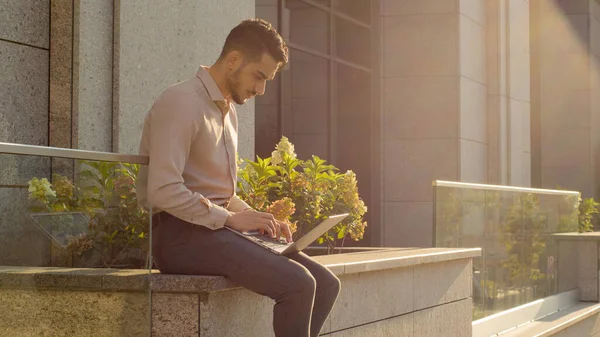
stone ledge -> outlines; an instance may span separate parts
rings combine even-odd
[[[584,334],[565,334],[571,336],[590,336],[598,332],[598,325],[595,324],[599,317],[589,321],[594,328],[592,332],[592,327],[584,326],[584,321],[592,318],[600,313],[600,304],[584,303],[578,303],[566,308],[563,308],[559,311],[551,314],[541,319],[530,322],[506,334],[505,337],[531,336],[542,337],[547,337],[555,335],[569,328],[581,325],[589,330]]]
[[[53,267],[0,267],[0,288],[50,288],[119,291],[147,291],[149,287],[154,292],[189,293],[207,293],[237,288],[235,284],[224,277],[218,276],[172,275],[162,275],[158,270],[122,269],[59,268]],[[406,267],[476,257],[480,256],[481,248],[460,249],[450,248],[429,248],[427,249],[389,249],[330,255],[313,257],[318,261],[326,266],[338,276],[374,271]]]
[[[0,266],[0,288],[51,288],[93,290],[122,291],[147,291],[149,274],[148,270],[130,269],[111,269],[44,267],[16,267]]]
[[[563,233],[553,234],[552,237],[558,240],[567,241],[600,241],[600,232],[586,232],[584,233],[573,232],[569,233]]]
[[[481,248],[468,248],[464,249],[456,248],[428,248],[426,249],[393,249],[375,252],[367,252],[333,255],[321,256],[316,259],[325,265],[337,275],[344,275],[364,272],[406,267],[469,258],[479,257],[481,254]]]

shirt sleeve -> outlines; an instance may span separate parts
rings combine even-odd
[[[230,211],[212,203],[202,195],[191,191],[185,186],[182,174],[188,158],[193,141],[198,131],[198,123],[197,114],[202,108],[201,104],[188,95],[167,90],[157,101],[152,108],[150,114],[149,149],[148,181],[147,196],[149,204],[159,209],[170,213],[183,220],[215,230],[223,227]]]
[[[250,206],[236,195],[234,194],[231,200],[229,205],[228,210],[234,213],[240,212],[246,209],[252,208]]]

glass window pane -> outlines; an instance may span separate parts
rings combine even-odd
[[[291,106],[289,112],[291,113],[292,135],[293,140],[296,144],[296,149],[300,158],[307,159],[314,154],[326,158],[328,154],[327,143],[329,107],[329,61],[294,49],[291,56]]]
[[[284,76],[289,77],[289,81],[284,78],[284,123],[287,122],[288,127],[284,129],[284,134],[294,143],[298,156],[302,159],[307,159],[314,154],[327,160],[328,150],[327,145],[329,106],[329,60],[292,49],[290,53],[290,65],[289,70],[284,70]]]
[[[329,27],[330,13],[301,1],[286,1],[286,7],[289,11],[289,38],[291,43],[325,54],[330,54],[329,41]]]
[[[353,23],[338,17],[335,17],[335,56],[347,61],[358,64],[362,66],[371,68],[371,54],[372,50],[371,35],[371,31],[365,27],[359,26]]]
[[[371,23],[371,0],[333,0],[333,8],[338,11],[362,22],[369,24]]]
[[[267,83],[265,94],[262,96],[256,96],[255,101],[255,154],[262,158],[270,156],[274,146],[278,141],[280,137],[280,132],[279,128],[280,122],[279,99],[279,84],[283,76],[283,72],[277,74],[274,80]]]
[[[337,127],[336,136],[337,164],[340,171],[353,170],[357,176],[360,195],[368,206],[370,205],[371,175],[371,165],[373,161],[372,144],[372,131],[371,80],[371,75],[367,72],[343,65],[336,64],[336,76],[337,80],[336,87],[337,100],[336,119]]]

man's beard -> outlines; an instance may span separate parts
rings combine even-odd
[[[240,86],[239,80],[239,70],[238,70],[231,75],[232,76],[228,76],[228,89],[231,94],[232,99],[236,104],[240,105],[244,104],[245,100],[240,97],[238,93],[238,90]]]

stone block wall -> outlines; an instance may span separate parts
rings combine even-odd
[[[316,258],[330,268],[341,280],[342,288],[339,298],[322,331],[322,336],[343,337],[415,336],[440,337],[444,336],[471,337],[472,298],[472,260],[465,255],[474,253],[453,253],[436,249],[432,250],[395,250],[391,249],[375,252],[352,253],[333,256],[322,256]],[[217,278],[209,282],[215,290],[204,294],[197,295],[189,292],[195,287],[192,279],[177,282],[176,292],[169,284],[175,284],[174,276],[156,275],[153,281],[153,333],[160,335],[159,329],[174,329],[180,325],[186,328],[177,330],[178,336],[238,336],[241,330],[248,336],[273,336],[271,324],[273,301],[241,288],[233,288]],[[433,258],[433,252],[439,252],[439,259]],[[252,303],[252,310],[248,310],[248,303]]]
[[[204,337],[273,336],[272,323],[273,301],[235,285],[225,278],[213,276],[162,275],[156,271],[137,270],[0,267],[0,306],[6,310],[0,318],[0,331],[15,335],[38,335],[43,332],[53,335],[93,334],[99,336],[127,336],[146,335],[159,336]],[[322,331],[324,336],[346,337],[361,336],[471,337],[472,298],[472,258],[480,255],[481,249],[392,249],[314,257],[341,278],[342,290],[335,306]]]
[[[24,1],[0,1],[0,142],[7,142],[49,146],[49,121],[50,57],[50,6],[49,1],[22,0]],[[27,192],[22,188],[32,176],[47,176],[50,170],[50,160],[26,156],[14,156],[0,154],[0,237],[2,241],[0,248],[0,265],[13,264],[34,265],[46,261],[48,246],[41,234],[28,224],[23,214],[24,209],[22,201],[27,198]],[[26,252],[22,247],[28,247]]]

